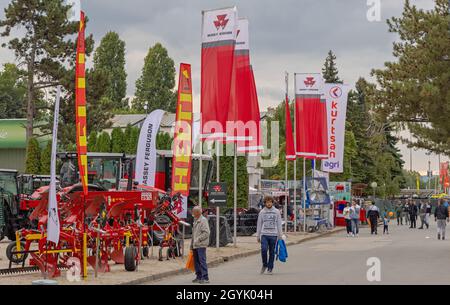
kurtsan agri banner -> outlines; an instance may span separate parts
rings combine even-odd
[[[336,84],[324,84],[324,90],[327,106],[328,134],[328,150],[329,158],[322,161],[322,171],[332,173],[343,173],[344,169],[343,159],[344,161],[345,127],[348,95],[350,88],[348,85]]]

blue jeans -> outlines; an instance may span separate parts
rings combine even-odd
[[[275,253],[275,249],[277,241],[277,237],[275,236],[270,236],[262,235],[261,238],[261,251],[263,266],[269,270],[273,270],[274,266]],[[267,252],[269,252],[269,257],[268,259]]]
[[[352,232],[354,235],[359,234],[359,219],[353,219],[352,218],[351,223]]]
[[[193,249],[194,261],[195,266],[196,278],[199,280],[209,280],[207,263],[206,258],[206,248],[200,248],[196,249]]]

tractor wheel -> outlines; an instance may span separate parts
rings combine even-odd
[[[29,254],[14,254],[12,253],[17,251],[16,241],[12,242],[11,241],[7,247],[6,252],[6,253],[8,260],[12,262],[12,263],[19,264],[23,263],[26,259],[28,255]],[[21,242],[21,249],[23,250],[25,247],[25,243],[23,242]]]
[[[126,247],[125,252],[124,260],[125,270],[128,271],[135,271],[137,266],[136,258],[137,252],[135,247],[133,246],[128,246],[130,247]]]

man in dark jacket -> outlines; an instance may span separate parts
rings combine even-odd
[[[375,202],[372,202],[372,204],[368,209],[367,213],[367,217],[370,221],[371,227],[371,234],[377,234],[378,220],[380,218],[380,214],[379,209],[375,204]]]
[[[438,239],[439,240],[440,240],[442,236],[442,240],[445,240],[446,227],[447,223],[449,220],[449,215],[448,208],[444,205],[442,200],[440,200],[438,206],[435,211],[435,219],[437,223]]]
[[[418,212],[418,208],[412,200],[411,200],[409,205],[409,209],[410,223],[411,223],[410,228],[416,228],[416,223]]]

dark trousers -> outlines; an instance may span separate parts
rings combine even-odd
[[[410,215],[410,224],[411,222],[410,228],[416,228],[416,222],[417,216]]]
[[[389,233],[388,225],[384,225],[383,230],[383,232],[384,234]]]
[[[345,219],[346,225],[347,234],[351,234],[352,232],[352,228],[351,219]]]
[[[275,249],[277,241],[277,237],[275,236],[270,236],[262,235],[261,238],[261,252],[263,267],[267,268],[269,270],[273,270],[274,266],[275,253]]]
[[[196,276],[198,280],[209,280],[207,263],[206,258],[206,248],[199,248],[193,250],[194,259]]]
[[[403,217],[400,215],[398,215],[397,218],[397,224],[399,225],[403,225]]]
[[[370,217],[371,230],[371,234],[377,233],[378,222],[378,218],[376,217]]]

